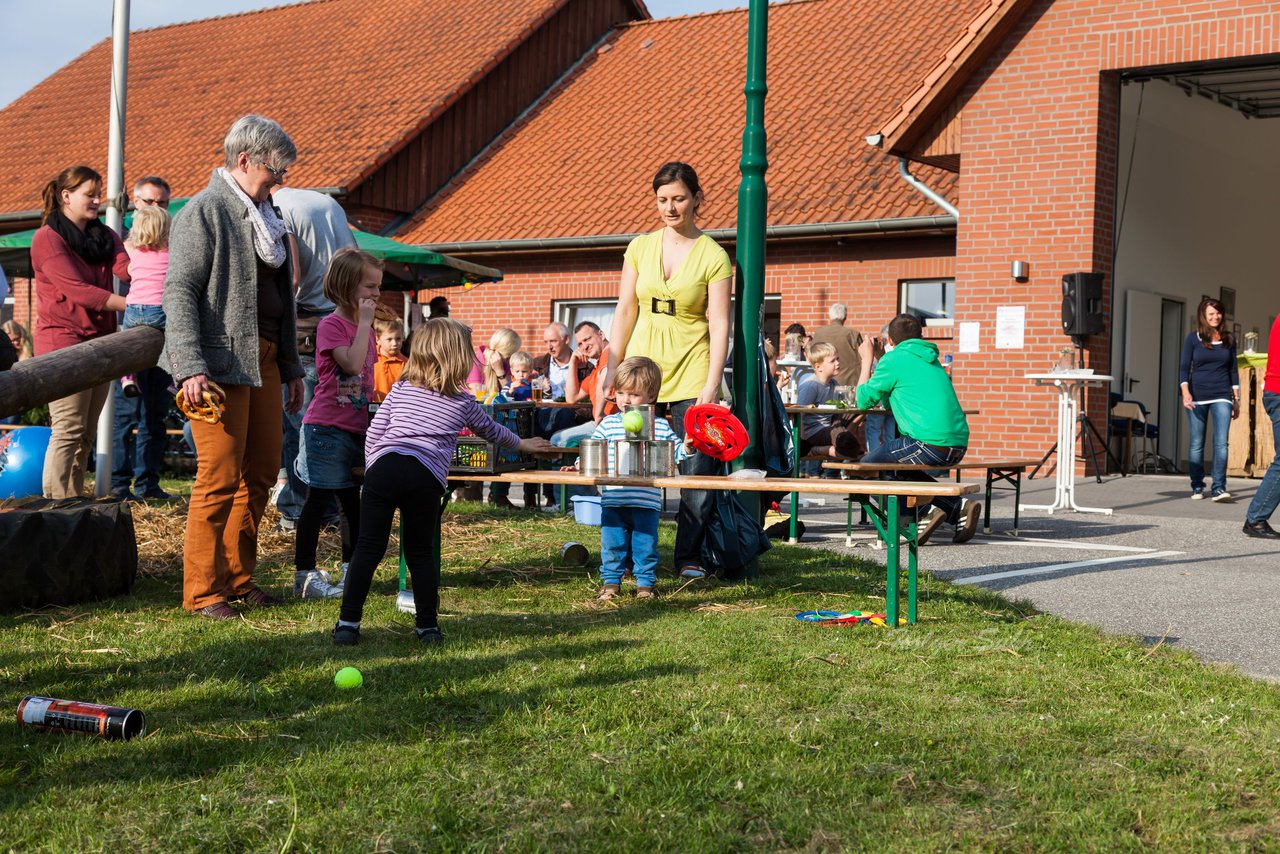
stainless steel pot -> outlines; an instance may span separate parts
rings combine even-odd
[[[624,405],[623,414],[634,411],[640,413],[643,420],[643,426],[639,433],[633,434],[628,433],[629,438],[653,441],[655,437],[655,425],[656,407],[652,404],[641,404],[637,405]]]
[[[579,472],[584,475],[600,477],[609,475],[608,456],[608,443],[602,439],[593,439],[587,438],[581,440],[579,444]]]
[[[649,443],[643,440],[632,439],[614,441],[614,474],[619,477],[645,477],[647,472],[646,465],[646,448]]]
[[[651,477],[672,477],[676,475],[676,443],[671,441],[650,441],[646,443],[646,474]]]

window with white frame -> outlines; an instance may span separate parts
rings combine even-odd
[[[900,300],[900,312],[914,314],[927,326],[950,326],[954,323],[955,301],[955,280],[951,278],[939,279],[899,280]]]

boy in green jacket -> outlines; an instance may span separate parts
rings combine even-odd
[[[897,423],[899,436],[864,456],[862,462],[899,462],[944,467],[960,462],[966,453],[969,436],[968,425],[949,377],[939,362],[937,345],[923,340],[920,321],[912,314],[900,314],[890,322],[885,355],[879,361],[873,375],[871,369],[874,338],[865,335],[858,348],[862,359],[856,398],[858,409],[868,409],[883,403],[890,409]],[[933,500],[933,507],[921,521],[918,530],[918,543],[922,545],[944,521],[956,526],[953,543],[965,543],[973,537],[977,529],[980,508],[977,502],[963,502],[957,497],[940,497]],[[905,471],[896,473],[903,480],[935,482],[926,472]]]

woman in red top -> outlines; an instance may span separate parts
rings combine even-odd
[[[128,256],[119,237],[97,219],[101,200],[102,180],[98,173],[85,165],[67,168],[43,188],[43,225],[32,238],[31,255],[38,302],[34,339],[37,356],[115,332],[116,313],[125,309],[125,298],[114,293],[112,274],[128,282]],[[95,433],[95,426],[110,390],[108,383],[50,402],[52,433],[43,470],[43,493],[52,500],[82,496],[85,468]]]

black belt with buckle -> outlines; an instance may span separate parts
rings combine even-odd
[[[651,313],[655,314],[666,315],[675,317],[675,300],[671,299],[661,300],[657,298],[651,298]]]

